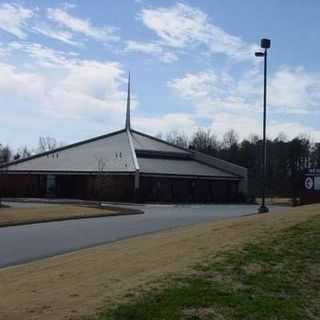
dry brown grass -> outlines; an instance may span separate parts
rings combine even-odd
[[[277,213],[251,216],[185,227],[170,231],[152,234],[92,248],[23,265],[0,270],[0,319],[25,319],[78,319],[84,315],[93,314],[108,304],[125,299],[128,290],[135,289],[142,285],[158,279],[162,276],[171,273],[188,271],[188,267],[200,259],[220,250],[227,248],[240,246],[247,242],[262,238],[304,221],[313,216],[320,214],[320,204],[302,207],[293,208]]]
[[[25,224],[35,222],[46,222],[56,220],[62,220],[66,219],[86,217],[95,216],[107,216],[117,214],[117,211],[113,211],[109,209],[103,209],[70,205],[49,205],[51,206],[46,206],[27,208],[1,208],[0,213],[0,227],[4,226],[21,224]]]

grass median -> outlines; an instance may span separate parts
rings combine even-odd
[[[69,205],[49,205],[51,206],[29,207],[20,208],[14,207],[0,208],[0,227],[14,226],[17,225],[29,224],[45,222],[56,221],[96,217],[103,217],[124,214],[124,210],[121,210],[109,208],[103,208],[83,206]]]

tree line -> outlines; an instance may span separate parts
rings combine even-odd
[[[320,143],[315,143],[307,136],[298,136],[292,139],[288,139],[284,134],[280,134],[274,139],[267,139],[267,146],[268,153],[267,166],[267,193],[271,196],[281,196],[296,197],[303,186],[303,173],[306,168],[320,168]],[[248,168],[249,182],[249,195],[253,196],[259,196],[261,191],[262,167],[262,141],[260,137],[256,135],[252,135],[245,139],[240,140],[238,134],[233,130],[229,130],[223,135],[222,139],[218,139],[216,135],[209,130],[199,128],[190,138],[185,134],[172,131],[165,135],[158,134],[158,137],[178,146],[202,152]],[[14,152],[10,146],[4,146],[0,144],[0,164],[15,160],[19,160],[34,154],[52,150],[63,145],[62,143],[51,137],[40,137],[37,149],[30,149],[24,147]]]
[[[62,142],[58,142],[54,137],[46,136],[40,136],[38,142],[38,146],[35,148],[30,148],[27,146],[22,147],[15,151],[14,152],[13,148],[8,145],[4,145],[0,143],[0,164],[3,164],[12,161],[14,161],[26,158],[36,154],[44,152],[53,150],[64,145],[64,143]]]
[[[267,194],[270,196],[283,196],[297,198],[303,187],[303,175],[306,168],[320,168],[320,143],[313,142],[309,137],[302,135],[296,137],[292,139],[288,139],[282,132],[274,139],[267,139],[267,150],[268,154],[267,163]],[[261,195],[262,177],[262,155],[263,141],[258,135],[250,135],[248,138],[240,140],[238,134],[233,130],[229,130],[223,135],[222,139],[218,139],[210,130],[198,129],[189,139],[187,135],[173,131],[168,133],[163,139],[178,146],[199,151],[210,155],[248,168],[249,188],[249,194],[253,197]],[[163,137],[160,133],[158,136]]]

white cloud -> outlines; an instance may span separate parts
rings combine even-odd
[[[226,131],[230,129],[234,129],[242,139],[247,138],[252,134],[256,134],[262,137],[262,115],[259,116],[255,115],[244,115],[225,113],[221,113],[213,114],[210,127],[213,133],[215,133],[221,138]],[[280,133],[284,133],[289,138],[293,138],[302,134],[308,133],[313,138],[320,140],[320,131],[308,126],[302,124],[297,122],[286,122],[272,121],[268,120],[267,133],[268,138],[275,139]]]
[[[193,118],[192,114],[178,113],[170,113],[162,116],[154,117],[135,117],[133,120],[133,125],[136,129],[147,132],[151,134],[155,135],[159,133],[166,133],[177,129],[181,132],[186,132],[190,134],[197,128],[196,123]]]
[[[0,64],[0,97],[12,104],[9,111],[16,112],[22,117],[24,111],[30,113],[29,105],[40,114],[45,114],[53,117],[85,119],[108,123],[108,128],[122,127],[125,110],[126,91],[123,86],[126,81],[122,66],[114,62],[105,62],[80,59],[72,53],[64,53],[47,48],[38,44],[12,43],[11,48],[27,54],[24,66],[18,67],[8,64]]]
[[[54,39],[58,40],[71,45],[77,46],[81,46],[81,43],[73,40],[73,35],[71,32],[64,30],[56,30],[50,26],[44,23],[42,23],[33,27],[32,30],[45,36]]]
[[[30,72],[20,71],[14,66],[4,63],[0,63],[0,91],[8,95],[19,96],[25,98],[32,98],[43,93],[45,84],[45,79],[40,74]]]
[[[208,70],[196,73],[187,73],[183,77],[172,80],[168,82],[168,86],[173,89],[176,95],[182,99],[193,102],[192,103],[200,114],[204,115],[219,111],[240,112],[259,112],[261,107],[263,90],[262,73],[256,66],[242,74],[237,79],[229,73],[223,72],[219,73],[213,70]],[[298,68],[280,67],[277,71],[269,76],[270,80],[268,87],[268,102],[269,112],[274,113],[292,114],[303,113],[319,113],[318,107],[320,103],[320,74],[307,72],[302,68]]]
[[[48,18],[56,22],[61,26],[73,31],[94,39],[98,41],[108,42],[109,41],[114,41],[119,39],[114,33],[114,28],[107,26],[99,27],[93,26],[91,22],[88,20],[81,19],[73,16],[66,11],[61,9],[57,9],[49,8],[48,11]]]
[[[199,128],[199,120],[195,114],[177,113],[171,113],[156,117],[134,117],[133,122],[134,128],[141,131],[146,132],[152,135],[156,135],[160,133],[165,134],[172,131],[177,131],[191,137],[194,132]],[[219,113],[214,113],[209,117],[207,119],[209,123],[207,127],[210,131],[218,136],[218,138],[222,139],[225,132],[231,129],[235,130],[241,140],[249,137],[253,134],[260,136],[262,135],[262,114],[235,114],[224,112],[217,112]],[[298,122],[290,122],[270,121],[269,119],[268,123],[267,134],[268,138],[274,139],[283,133],[289,138],[293,138],[301,134],[309,134],[313,139],[320,140],[320,131],[308,126],[306,126]]]
[[[247,89],[242,83],[242,88],[239,84],[231,75],[225,72],[218,73],[212,70],[196,73],[187,73],[182,77],[168,82],[168,86],[182,99],[190,101],[195,108],[198,116],[206,117],[210,116],[213,112],[229,111],[230,112],[241,112],[255,111],[256,100],[256,95],[252,94],[243,94]]]
[[[93,25],[89,19],[81,19],[70,14],[67,10],[72,9],[73,5],[64,4],[62,8],[51,8],[47,9],[47,21],[43,17],[34,13],[40,9],[36,8],[30,9],[15,3],[5,3],[0,6],[0,29],[12,34],[21,39],[27,39],[27,32],[35,32],[71,45],[79,46],[83,45],[83,38],[86,37],[94,39],[105,43],[119,40],[119,37],[115,35],[115,30],[113,27],[107,26],[98,27]]]
[[[26,39],[26,34],[24,29],[26,28],[26,21],[31,18],[34,14],[32,10],[24,8],[20,5],[16,4],[3,3],[5,4],[0,5],[0,29],[12,34],[21,39]]]
[[[309,73],[300,67],[298,68],[282,67],[271,78],[269,91],[270,103],[274,108],[282,112],[303,113],[313,111],[319,106],[320,98],[320,73]]]
[[[72,62],[74,58],[75,53],[68,53],[61,51],[52,49],[37,43],[23,42],[11,42],[8,46],[11,50],[15,50],[26,53],[32,60],[32,64],[37,64],[46,67],[60,68],[65,66]]]
[[[261,72],[255,68],[246,72],[236,79],[228,73],[219,73],[212,70],[195,73],[187,73],[183,77],[170,81],[168,85],[180,99],[184,100],[193,106],[193,119],[204,119],[211,121],[211,129],[221,135],[228,129],[235,129],[243,139],[252,133],[261,134],[261,126],[262,96],[263,90]],[[270,76],[268,108],[268,135],[274,138],[281,132],[285,132],[290,138],[306,132],[319,139],[320,131],[296,121],[273,121],[271,116],[280,113],[286,115],[300,113],[319,113],[316,107],[320,104],[320,74],[309,73],[301,68],[294,69],[283,67]]]
[[[124,52],[138,52],[146,54],[151,54],[151,55],[159,57],[160,61],[164,62],[165,63],[170,63],[175,61],[178,59],[175,53],[165,51],[162,46],[156,43],[142,42],[132,41],[128,41],[127,44],[126,49],[125,47]]]
[[[195,74],[189,73],[185,74],[182,78],[175,79],[169,82],[169,86],[175,89],[176,92],[181,98],[194,100],[200,98],[208,97],[212,88],[217,82],[217,75],[212,71],[207,72],[200,72]]]
[[[162,52],[162,47],[157,44],[145,42],[129,41],[128,41],[126,46],[125,51],[130,52],[130,51],[135,52],[140,52],[148,54],[161,54]]]
[[[165,63],[171,63],[177,61],[178,59],[177,55],[171,52],[165,52],[161,55],[160,56],[160,61],[164,62]]]
[[[48,108],[53,112],[60,110],[64,115],[83,114],[92,112],[101,115],[104,111],[107,118],[112,117],[112,114],[117,113],[123,114],[125,107],[125,93],[119,89],[124,80],[122,76],[123,71],[120,65],[116,63],[101,62],[86,60],[80,60],[65,67],[65,73],[62,79],[49,91],[45,102]]]
[[[126,94],[124,85],[126,81],[124,70],[120,64],[113,62],[104,62],[92,60],[84,60],[72,52],[67,53],[51,49],[38,44],[22,42],[11,42],[7,47],[13,52],[25,53],[24,66],[19,67],[4,63],[0,63],[0,96],[5,100],[13,103],[10,107],[10,112],[16,108],[18,116],[30,115],[29,106],[46,117],[92,121],[98,123],[105,121],[106,129],[122,128],[124,119]],[[261,103],[262,83],[257,70],[253,69],[236,79],[228,73],[209,70],[197,73],[187,73],[181,78],[172,80],[168,84],[180,98],[194,106],[195,110],[189,113],[179,112],[166,114],[155,117],[139,116],[133,118],[133,127],[154,134],[161,132],[165,133],[177,129],[190,135],[204,119],[214,133],[221,135],[228,129],[234,128],[242,139],[253,133],[261,134]],[[317,97],[317,90],[319,83],[317,74],[311,74],[302,69],[282,68],[271,77],[270,96],[273,91],[272,87],[279,83],[270,111],[278,105],[288,104],[287,109],[297,109],[296,100],[305,102],[306,107],[313,110]],[[274,121],[268,118],[268,136],[273,137],[284,131],[288,137],[293,137],[301,133],[311,134],[315,139],[320,139],[320,131],[304,125],[296,121]],[[298,89],[283,85],[289,81],[294,81],[291,77],[296,80],[301,79],[303,87],[307,88],[293,98],[285,95],[297,94]],[[305,95],[311,93],[312,98],[309,103]],[[14,106],[13,99],[20,99],[18,104]]]
[[[210,22],[208,17],[205,13],[198,9],[178,2],[175,6],[146,9],[142,10],[140,17],[145,25],[156,33],[162,41],[162,44],[168,46],[175,48],[183,48],[190,47],[201,44],[206,46],[211,53],[221,53],[238,60],[247,60],[253,59],[253,53],[257,46],[246,43],[239,37],[229,34],[219,27]]]

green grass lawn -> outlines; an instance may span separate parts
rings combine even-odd
[[[278,235],[270,235],[270,239],[264,242],[247,244],[241,251],[229,251],[211,257],[195,266],[193,272],[183,277],[173,277],[165,282],[161,289],[145,289],[144,293],[132,294],[131,302],[124,303],[107,310],[98,317],[99,320],[160,320],[168,319],[172,320],[181,319],[192,320],[221,319],[270,319],[274,320],[283,319],[308,319],[312,320],[320,319],[320,217],[318,216],[302,224],[297,225]]]

